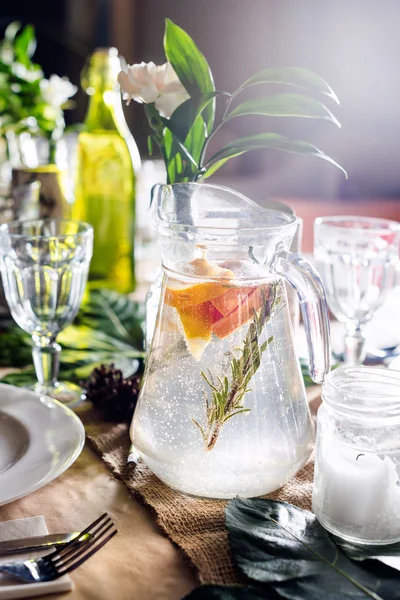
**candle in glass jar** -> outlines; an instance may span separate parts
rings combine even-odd
[[[387,544],[400,542],[400,372],[364,366],[356,367],[349,366],[336,369],[329,374],[323,388],[322,396],[323,402],[318,413],[316,455],[312,506],[315,514],[322,525],[331,532],[352,542],[371,544]]]
[[[391,521],[400,519],[400,488],[395,463],[388,457],[380,458],[377,454],[360,452],[337,443],[335,444],[326,444],[318,458],[318,467],[321,477],[324,515],[330,519],[346,525],[358,527],[387,527]]]

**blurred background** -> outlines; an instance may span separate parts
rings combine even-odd
[[[67,75],[77,87],[81,69],[88,54],[98,46],[116,46],[129,63],[152,60],[159,65],[165,61],[162,43],[165,17],[169,17],[189,33],[206,56],[212,68],[217,89],[232,91],[254,72],[270,66],[300,66],[313,70],[330,83],[342,103],[338,108],[325,99],[343,125],[341,131],[333,123],[306,119],[286,119],[269,121],[267,117],[234,119],[221,134],[228,142],[233,135],[244,135],[269,129],[310,141],[342,164],[349,174],[348,180],[336,169],[323,161],[272,151],[249,153],[230,162],[215,175],[215,180],[236,188],[261,203],[267,198],[283,199],[294,205],[296,212],[305,219],[305,233],[310,232],[310,223],[317,214],[349,212],[400,218],[400,138],[398,134],[400,119],[400,38],[398,31],[400,4],[398,0],[334,0],[304,0],[297,2],[290,0],[217,0],[66,0],[25,2],[21,0],[2,0],[0,10],[0,28],[2,32],[12,19],[34,24],[39,43],[35,58],[44,68],[46,74]],[[133,102],[124,113],[142,154],[146,154],[147,125],[141,106]],[[83,121],[88,98],[80,89],[75,98],[76,107],[65,114],[68,125]],[[255,85],[250,91],[253,96],[260,92]]]

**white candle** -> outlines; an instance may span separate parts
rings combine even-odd
[[[334,521],[351,526],[373,527],[382,526],[393,517],[397,520],[399,512],[400,489],[398,485],[398,477],[395,465],[389,457],[382,459],[374,453],[360,453],[343,445],[337,444],[325,444],[319,458],[319,467],[321,477],[324,515]]]

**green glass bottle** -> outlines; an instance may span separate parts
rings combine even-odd
[[[82,86],[89,96],[89,105],[83,128],[78,137],[75,194],[73,209],[73,218],[90,223],[94,229],[94,247],[89,276],[89,289],[98,288],[110,288],[122,293],[130,293],[135,287],[134,238],[135,214],[135,170],[140,169],[140,160],[137,147],[124,118],[117,76],[121,68],[117,48],[107,48],[96,50],[91,56],[82,74]]]

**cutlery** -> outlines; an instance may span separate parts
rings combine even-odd
[[[91,557],[113,537],[117,534],[117,530],[110,517],[105,513],[80,533],[83,535],[90,534],[90,538],[82,542],[77,538],[71,541],[61,548],[41,558],[22,561],[17,561],[13,563],[0,565],[0,571],[17,578],[27,583],[34,583],[54,580],[64,575],[73,571]]]
[[[79,537],[80,542],[84,541],[90,538],[90,534],[86,534],[82,535],[80,532],[73,532],[69,533],[51,534],[25,538],[16,539],[0,542],[0,555],[5,555],[39,549],[43,549],[50,548],[54,546],[60,547]]]

